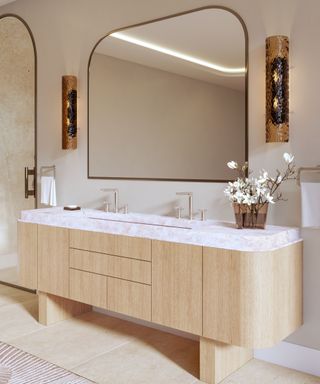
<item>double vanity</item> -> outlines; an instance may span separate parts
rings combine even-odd
[[[208,384],[218,383],[252,358],[252,349],[270,347],[282,340],[302,325],[302,243],[298,229],[271,226],[264,230],[236,230],[232,224],[208,220],[203,222],[148,215],[107,213],[95,210],[65,211],[61,208],[22,211],[18,226],[20,269],[20,283],[28,288],[37,290],[39,297],[39,321],[43,324],[49,324],[91,310],[93,306],[147,321],[198,336],[200,341],[200,379]]]

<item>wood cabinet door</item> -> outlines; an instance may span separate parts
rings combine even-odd
[[[156,323],[198,335],[202,335],[202,247],[184,244],[173,243],[160,241],[152,241],[152,321]]]
[[[295,331],[302,323],[302,241],[283,248],[264,252],[251,252],[219,249],[204,247],[203,252],[203,336],[210,339],[247,348],[268,348],[273,346]]]
[[[99,232],[81,230],[71,229],[70,232],[70,247],[72,248],[89,251],[130,258],[149,261],[151,260],[151,239],[128,236],[111,234]]]
[[[139,319],[150,321],[151,319],[151,286],[143,284],[120,279],[108,277],[107,280],[107,308],[112,311],[135,317]]]
[[[70,290],[69,294],[71,299],[75,301],[92,305],[102,308],[107,308],[107,277],[101,275],[88,272],[84,272],[79,270],[73,269],[69,269],[70,279],[70,284],[69,286]]]
[[[39,291],[48,293],[67,298],[69,297],[69,229],[43,225],[38,225],[38,287]]]
[[[37,289],[38,278],[37,273],[38,264],[37,245],[37,224],[30,223],[18,222],[18,248],[19,270],[19,285],[26,288],[33,289]]]

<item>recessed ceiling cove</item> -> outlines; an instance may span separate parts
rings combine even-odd
[[[17,1],[15,0],[0,0],[0,6],[7,5],[5,4],[11,3]]]

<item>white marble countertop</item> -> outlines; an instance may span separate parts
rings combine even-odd
[[[267,226],[265,230],[255,229],[236,229],[234,223],[207,220],[203,222],[195,220],[178,219],[171,217],[133,213],[125,214],[106,213],[102,211],[90,209],[82,209],[78,211],[67,211],[57,207],[22,211],[20,221],[74,229],[77,229],[152,239],[219,248],[243,251],[268,251],[281,248],[301,240],[299,228],[274,226]]]

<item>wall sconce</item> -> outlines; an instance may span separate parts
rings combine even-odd
[[[76,76],[69,76],[62,76],[62,149],[77,149],[77,80]]]
[[[266,142],[289,142],[289,41],[287,36],[271,36],[266,39]]]

